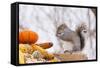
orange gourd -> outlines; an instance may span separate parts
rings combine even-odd
[[[19,32],[19,43],[22,43],[27,44],[25,43],[32,44],[30,43],[34,44],[38,39],[38,34],[35,32],[27,30],[28,31],[23,31]]]
[[[43,49],[47,49],[52,47],[53,45],[53,43],[51,42],[47,42],[45,43],[35,44],[38,46],[42,47]]]

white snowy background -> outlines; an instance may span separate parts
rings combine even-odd
[[[70,27],[71,31],[72,29],[74,32],[79,24],[84,22],[90,30],[90,31],[94,31],[96,27],[95,28],[96,24],[96,21],[95,16],[91,10],[91,9],[86,8],[82,8],[66,7],[61,7],[47,6],[31,5],[20,5],[19,8],[19,24],[20,28],[18,29],[22,30],[25,29],[29,29],[33,31],[38,33],[39,37],[38,41],[36,43],[50,42],[53,42],[53,47],[49,49],[48,48],[48,52],[55,53],[63,53],[63,51],[71,47],[67,47],[71,45],[67,43],[59,40],[56,36],[56,33],[57,27],[63,23],[64,23],[69,27]],[[96,37],[94,34],[86,40],[88,42],[85,45],[84,49],[85,50],[81,51],[87,55],[89,59],[95,59],[96,57]],[[61,47],[60,43],[63,43]],[[64,49],[64,50],[62,49],[63,47]]]

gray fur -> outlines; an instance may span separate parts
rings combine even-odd
[[[83,38],[80,31],[79,34],[77,32],[73,31],[66,26],[68,25],[63,24],[59,26],[57,30],[56,35],[57,37],[64,41],[68,41],[72,43],[73,43],[73,51],[79,51],[83,49],[80,47],[84,46],[82,45],[84,41],[83,42]],[[78,28],[81,32],[81,30],[80,28],[82,27]],[[82,38],[82,39],[81,40],[81,38]],[[81,43],[82,43],[82,44],[81,45]]]

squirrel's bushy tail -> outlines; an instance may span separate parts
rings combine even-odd
[[[80,24],[77,28],[76,31],[80,38],[81,48],[82,51],[85,45],[85,39],[82,34],[81,32],[86,28],[86,25],[84,23]]]

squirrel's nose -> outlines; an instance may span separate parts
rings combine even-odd
[[[58,36],[58,34],[55,35]]]

